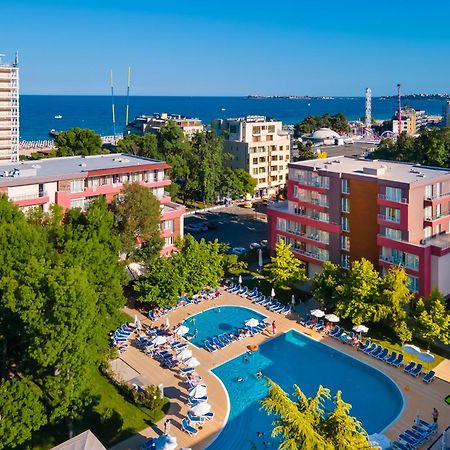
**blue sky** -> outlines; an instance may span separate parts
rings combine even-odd
[[[249,94],[306,95],[363,95],[365,87],[370,86],[375,96],[395,93],[396,82],[401,81],[404,92],[450,92],[450,1],[439,0],[428,3],[416,0],[403,1],[299,0],[220,2],[200,0],[143,1],[109,0],[12,0],[1,2],[0,53],[6,53],[11,61],[15,50],[19,48],[21,59],[21,92],[41,94],[109,94],[109,68],[113,69],[117,94],[125,93],[127,66],[132,66],[132,92],[136,95],[245,95]]]

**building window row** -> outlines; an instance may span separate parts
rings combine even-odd
[[[329,205],[328,201],[328,197],[326,194],[322,194],[315,191],[311,191],[303,189],[296,185],[294,185],[293,192],[293,197],[298,199],[299,201],[316,204],[321,206],[328,207]]]
[[[346,235],[341,235],[341,249],[346,251],[350,251],[350,237]]]
[[[328,244],[329,242],[329,233],[326,231],[317,229],[317,228],[298,223],[298,222],[288,220],[281,218],[277,218],[277,230],[287,232],[301,236],[323,243]]]
[[[347,216],[342,216],[341,219],[341,225],[342,231],[349,232],[350,232],[349,217]]]
[[[310,171],[298,169],[294,173],[294,182],[295,180],[305,185],[319,187],[329,189],[329,177],[317,175],[317,173],[313,171]]]
[[[350,258],[348,254],[341,254],[341,266],[346,269],[349,269],[350,267]]]
[[[384,210],[384,215],[382,218],[386,221],[396,223],[400,223],[400,209],[391,207],[385,207]]]
[[[417,270],[419,269],[419,256],[405,252],[400,250],[382,247],[381,259],[387,262],[394,264],[403,266],[408,269]]]
[[[342,197],[341,200],[341,211],[347,213],[351,212],[350,211],[350,202],[348,197]]]
[[[322,249],[314,245],[309,244],[290,238],[278,234],[277,238],[277,242],[283,241],[287,244],[291,244],[291,250],[296,253],[297,253],[317,259],[323,261],[329,260],[329,254],[328,250]]]
[[[330,222],[328,213],[314,210],[309,208],[299,207],[294,207],[294,213],[300,216],[328,223]]]

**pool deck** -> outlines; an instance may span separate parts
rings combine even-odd
[[[163,421],[170,417],[172,425],[170,433],[177,438],[179,448],[190,447],[194,450],[204,450],[214,439],[225,425],[228,412],[228,396],[221,382],[210,370],[246,351],[248,344],[260,344],[273,337],[269,332],[234,342],[225,348],[212,353],[188,344],[194,355],[202,363],[196,370],[208,387],[208,400],[215,415],[214,420],[206,423],[196,436],[190,436],[181,430],[181,420],[186,416],[188,409],[186,404],[188,393],[187,386],[178,375],[178,369],[162,369],[159,363],[132,345],[121,356],[122,360],[154,384],[164,384],[165,394],[170,400],[170,408],[167,416],[155,426],[149,427],[112,447],[111,450],[138,450],[145,439],[159,435],[163,432]],[[402,369],[392,367],[334,339],[313,331],[296,323],[297,315],[286,316],[271,312],[262,306],[254,304],[249,300],[223,291],[223,296],[215,300],[206,301],[201,304],[193,304],[176,309],[154,323],[130,308],[125,311],[133,318],[136,313],[145,324],[159,325],[165,322],[168,316],[171,326],[178,324],[188,317],[211,307],[224,305],[247,306],[267,316],[270,321],[275,319],[278,334],[293,329],[307,334],[324,344],[344,352],[383,371],[394,380],[406,399],[406,405],[400,417],[384,432],[390,439],[394,439],[404,430],[412,424],[418,410],[424,420],[431,421],[431,412],[435,406],[439,411],[439,433],[450,424],[450,406],[444,402],[444,398],[450,394],[450,384],[446,380],[450,380],[450,364],[443,365],[438,372],[443,379],[436,378],[431,384],[424,383],[421,377],[415,378],[405,373]],[[432,439],[423,448],[431,444]]]

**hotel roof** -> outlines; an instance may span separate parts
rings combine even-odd
[[[449,169],[424,166],[417,164],[383,160],[374,160],[341,156],[320,159],[308,160],[288,164],[291,169],[311,168],[312,170],[316,169],[320,175],[326,175],[326,173],[351,174],[364,177],[410,184],[417,183],[426,184],[430,180],[442,178],[450,175]]]
[[[117,170],[117,173],[124,173],[124,169],[134,169],[141,168],[142,170],[161,169],[170,167],[165,162],[148,158],[136,156],[128,154],[101,154],[103,155],[81,156],[47,158],[31,161],[21,161],[17,163],[0,164],[0,186],[5,185],[19,185],[23,183],[35,182],[39,179],[50,179],[83,178],[87,177],[89,173],[98,171],[107,170],[112,171]]]

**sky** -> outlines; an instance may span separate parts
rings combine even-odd
[[[360,96],[369,85],[374,96],[395,94],[396,84],[401,81],[404,93],[427,92],[450,92],[450,1],[436,0],[429,3],[417,0],[379,1],[331,0],[226,1],[196,0],[57,0],[0,0],[0,53],[6,54],[5,61],[12,61],[16,49],[20,52],[21,94],[82,94],[109,95],[109,70],[113,70],[116,94],[126,94],[127,67],[132,66],[132,95],[238,96],[251,94],[268,95],[307,95]]]

